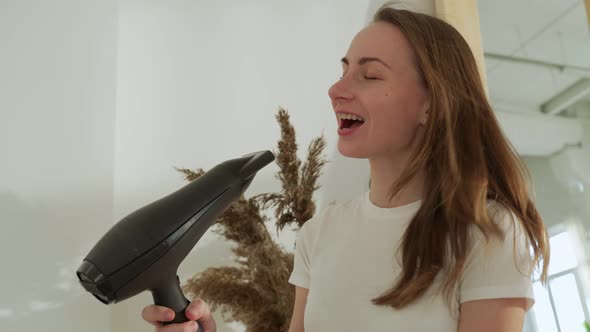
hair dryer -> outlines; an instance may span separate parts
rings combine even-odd
[[[273,161],[276,157],[269,151],[260,151],[220,163],[195,180],[180,189],[133,212],[116,223],[95,245],[88,254],[76,272],[81,285],[103,303],[108,304],[120,302],[147,290],[151,292],[155,304],[171,308],[176,314],[174,320],[165,324],[186,322],[185,310],[189,303],[182,292],[177,274],[178,267],[201,237],[224,211],[246,191],[258,171]]]

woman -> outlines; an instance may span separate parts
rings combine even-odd
[[[296,297],[289,332],[368,331],[521,331],[525,314],[534,302],[530,278],[533,269],[543,261],[541,275],[545,281],[549,254],[547,235],[540,217],[526,190],[526,171],[502,133],[486,98],[474,58],[466,42],[454,28],[438,19],[429,16],[390,8],[387,3],[378,10],[371,24],[356,35],[342,61],[344,75],[328,90],[338,125],[338,151],[347,157],[368,159],[370,166],[370,190],[349,202],[330,206],[306,223],[298,233],[294,269],[289,281],[296,286]],[[205,331],[215,331],[215,324],[205,302],[197,300],[186,310],[190,319],[201,319]],[[165,308],[150,306],[144,309],[143,318],[155,324],[168,319]],[[197,330],[186,323],[156,328],[160,332]]]

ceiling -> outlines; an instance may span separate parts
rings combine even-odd
[[[590,77],[590,31],[583,0],[484,0],[478,2],[482,39],[485,54],[486,72],[491,101],[496,108],[516,112],[541,112],[541,106],[581,79]],[[590,93],[586,93],[584,100],[590,103]],[[561,112],[562,116],[572,115],[571,112]]]

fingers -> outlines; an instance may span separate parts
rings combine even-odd
[[[169,321],[173,320],[175,315],[174,311],[166,307],[154,305],[150,305],[143,308],[142,313],[142,318],[149,323],[157,327],[161,326],[160,322]]]
[[[198,323],[201,325],[204,332],[216,332],[216,323],[213,317],[209,307],[206,302],[201,299],[197,299],[191,302],[185,312],[188,319],[193,320],[198,320]]]
[[[173,324],[162,326],[156,329],[156,332],[196,332],[198,327],[197,323],[193,321],[188,321],[186,322],[177,324]]]
[[[189,321],[178,324],[163,325],[160,323],[173,320],[175,315],[174,311],[166,307],[154,305],[150,305],[143,308],[142,313],[142,318],[149,323],[156,327],[157,327],[156,332],[193,332],[197,331],[199,323],[204,332],[216,332],[216,324],[209,307],[206,302],[200,299],[195,299],[187,308],[185,312]],[[198,320],[198,324],[194,321]]]

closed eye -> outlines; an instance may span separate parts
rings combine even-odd
[[[367,76],[365,76],[362,78],[369,80],[380,80],[380,78]],[[339,79],[342,80],[343,78],[343,76],[340,76]]]

